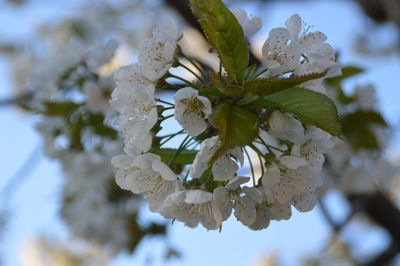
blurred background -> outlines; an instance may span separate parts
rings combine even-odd
[[[207,48],[192,45],[201,39],[197,24],[191,17],[186,0],[104,0],[100,1],[70,0],[0,0],[0,166],[0,263],[5,266],[26,265],[259,265],[400,265],[400,214],[399,210],[400,198],[399,175],[392,174],[388,191],[353,193],[344,192],[340,187],[330,187],[321,193],[321,203],[312,211],[305,213],[294,212],[291,220],[272,223],[266,230],[252,231],[240,224],[232,217],[224,224],[222,232],[207,231],[201,227],[194,229],[185,227],[180,223],[173,223],[149,212],[143,203],[140,207],[140,217],[135,217],[141,236],[129,249],[121,249],[116,252],[105,252],[102,244],[82,236],[70,227],[74,220],[80,220],[85,213],[68,220],[60,213],[67,203],[63,197],[66,179],[60,160],[49,159],[43,150],[45,139],[35,128],[40,119],[34,113],[21,109],[36,90],[33,73],[44,65],[51,70],[64,62],[62,47],[78,39],[81,46],[93,48],[99,41],[115,39],[124,45],[117,52],[116,66],[133,62],[140,42],[150,34],[153,26],[167,16],[173,16],[178,22],[191,53],[207,57]],[[339,61],[345,66],[355,66],[366,71],[344,81],[342,86],[345,93],[351,94],[355,87],[371,84],[375,87],[380,112],[390,126],[390,140],[381,155],[396,167],[400,162],[400,135],[396,132],[400,125],[400,91],[399,87],[400,61],[400,0],[299,0],[295,1],[251,0],[224,1],[231,8],[240,7],[264,20],[264,28],[251,39],[255,58],[260,55],[260,49],[272,28],[283,26],[286,19],[295,13],[299,13],[313,31],[318,30],[326,34],[329,42],[338,53]],[[112,231],[113,217],[109,217],[103,229]],[[149,223],[162,226],[163,230],[144,229]]]

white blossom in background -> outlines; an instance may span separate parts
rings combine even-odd
[[[398,175],[400,168],[388,159],[385,150],[388,146],[391,135],[382,125],[370,125],[370,128],[375,137],[381,150],[375,150],[361,149],[355,150],[348,141],[338,139],[334,141],[334,146],[327,154],[328,165],[324,169],[324,177],[331,188],[337,188],[348,194],[371,194],[378,191],[384,194],[389,194],[393,192],[393,185],[396,181],[396,175]],[[364,111],[377,111],[377,104],[378,102],[375,88],[372,84],[365,86],[356,86],[354,92],[354,100],[353,109]],[[341,111],[345,114],[348,110],[343,107]]]
[[[242,27],[244,32],[245,37],[249,37],[255,34],[262,28],[263,24],[262,20],[259,16],[249,17],[246,11],[240,8],[236,8],[232,10],[232,12],[236,17],[238,21]]]
[[[90,266],[107,265],[111,259],[101,248],[101,247],[92,242],[73,238],[60,240],[53,239],[47,236],[39,236],[29,240],[23,245],[21,252],[21,259],[24,265],[31,266],[42,266],[46,265],[61,266]]]

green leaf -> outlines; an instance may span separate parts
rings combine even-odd
[[[209,74],[212,83],[223,96],[225,95],[231,97],[238,97],[242,96],[246,93],[245,92],[243,88],[239,86],[231,84],[226,84],[225,78],[211,71]]]
[[[183,149],[175,159],[173,164],[180,164],[182,165],[191,164],[195,158],[195,157],[198,152],[198,150],[191,150]],[[161,148],[154,152],[154,153],[160,156],[161,157],[161,161],[165,162],[169,162],[175,155],[177,151],[177,149],[167,148]]]
[[[216,156],[222,153],[222,152],[238,146],[241,147],[250,144],[254,140],[256,136],[258,131],[257,129],[258,117],[254,114],[247,110],[237,106],[226,103],[219,103],[214,109],[212,114],[210,118],[211,122],[215,128],[217,128],[221,143],[220,149],[216,152]]]
[[[222,63],[230,78],[235,82],[239,84],[242,82],[244,74],[249,62],[249,51],[247,41],[244,35],[243,30],[233,13],[229,10],[221,0],[210,0],[206,1],[202,0],[190,0],[190,4],[193,14],[199,22],[205,34],[212,45],[216,48]]]
[[[212,96],[220,98],[224,98],[225,96],[221,91],[216,88],[212,87],[207,87],[209,88],[202,88],[199,90],[199,94],[201,95]]]
[[[91,126],[94,129],[95,133],[99,135],[99,136],[108,137],[112,139],[116,139],[118,135],[117,131],[112,128],[105,125],[104,122],[104,115],[98,114],[89,114],[88,119],[85,121],[87,125]]]
[[[83,105],[84,104],[78,104],[73,102],[67,101],[69,102],[44,102],[45,110],[42,114],[52,116],[63,115],[68,115]]]
[[[256,74],[257,69],[257,65],[255,64],[252,65],[246,69],[246,70],[244,74],[244,80],[245,80],[249,79],[255,76]]]
[[[344,91],[342,86],[342,82],[346,79],[364,72],[364,70],[360,68],[353,66],[342,67],[342,75],[337,77],[326,79],[327,84],[329,84],[329,85],[337,90],[336,97],[338,102],[344,105],[350,104],[354,101],[354,97],[348,96]]]
[[[329,78],[326,80],[328,84],[335,86],[339,85],[342,81],[349,78],[362,73],[366,70],[363,69],[355,66],[345,66],[347,67],[342,67],[342,75],[337,77]]]
[[[381,148],[378,140],[371,127],[371,126],[376,125],[387,127],[388,125],[384,118],[378,113],[374,111],[357,110],[355,112],[344,115],[341,119],[343,129],[343,133],[349,141],[349,142],[355,150],[363,149],[378,150]]]
[[[300,88],[291,88],[276,93],[265,96],[261,99],[254,102],[264,107],[280,108],[280,110],[294,114],[303,121],[315,126],[337,137],[341,132],[341,127],[338,116],[336,107],[332,101],[328,97],[323,94],[306,89]]]
[[[326,71],[320,73],[313,73],[305,75],[299,76],[292,75],[291,77],[285,78],[271,77],[273,78],[256,78],[250,79],[244,82],[244,88],[246,93],[250,93],[261,96],[272,94],[286,89],[296,87],[302,83],[323,77],[326,75]]]
[[[336,78],[340,78],[342,80],[346,79],[351,77],[362,73],[366,71],[365,70],[361,68],[354,66],[347,66],[342,68],[342,75]]]

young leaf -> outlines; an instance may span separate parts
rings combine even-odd
[[[265,96],[261,99],[254,102],[257,104],[266,107],[278,108],[285,112],[292,113],[302,120],[323,130],[335,136],[339,135],[341,132],[341,127],[338,116],[336,107],[332,101],[328,97],[323,94],[306,89],[300,88],[291,88],[276,93]]]
[[[388,125],[383,117],[378,113],[374,111],[368,111],[358,110],[354,112],[347,114],[341,118],[341,121],[343,129],[343,134],[349,139],[352,146],[356,151],[362,148],[366,149],[375,150],[379,150],[380,146],[379,142],[376,136],[371,127],[373,125],[379,125],[385,127],[389,126]]]
[[[179,154],[174,160],[174,163],[177,164],[184,165],[192,163],[195,158],[195,157],[198,152],[197,150],[191,150],[183,149]],[[169,162],[175,155],[177,151],[177,149],[167,148],[161,148],[154,152],[156,154],[160,156],[162,161],[165,162]]]
[[[230,78],[235,82],[239,84],[242,82],[244,74],[249,62],[249,53],[247,41],[244,35],[243,30],[233,13],[229,10],[221,0],[210,0],[206,1],[202,0],[190,0],[190,4],[193,14],[199,22],[205,34],[212,45],[216,48],[222,63]]]
[[[219,136],[222,144],[217,154],[230,149],[237,146],[241,147],[246,145],[252,142],[255,138],[257,134],[257,129],[258,117],[254,114],[243,108],[225,103],[221,103],[215,107],[213,112],[211,116],[211,121],[214,127],[218,129]]]
[[[293,76],[286,78],[279,78],[275,77],[269,78],[256,78],[250,79],[244,82],[244,88],[246,92],[261,96],[272,94],[286,89],[296,87],[302,83],[315,79],[323,77],[326,75],[326,71],[321,73],[315,73],[299,76]]]
[[[65,115],[69,115],[69,114],[77,109],[83,105],[68,101],[65,102],[44,102],[43,105],[45,106],[45,110],[43,114],[51,116]]]
[[[89,114],[85,121],[86,125],[90,126],[94,129],[95,133],[99,135],[99,136],[108,137],[112,139],[116,139],[118,135],[118,132],[114,129],[104,124],[104,116],[100,114]]]
[[[245,92],[243,88],[239,86],[231,84],[226,84],[224,78],[219,75],[218,75],[212,71],[209,74],[211,80],[213,84],[218,90],[220,92],[224,95],[231,97],[238,97],[242,96],[246,93]]]

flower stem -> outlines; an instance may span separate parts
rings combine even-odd
[[[195,76],[197,79],[203,82],[204,80],[202,77],[197,74],[191,69],[185,65],[180,62],[179,61],[179,66],[183,67],[185,69]]]
[[[191,82],[185,79],[178,76],[174,75],[170,73],[169,72],[169,77],[170,77],[180,80],[193,87],[194,88],[199,89],[198,87]]]
[[[178,148],[172,159],[170,160],[169,165],[172,165],[175,160],[178,156],[188,143],[188,139],[190,143],[191,139],[191,136],[189,135],[187,135]]]
[[[255,75],[255,79],[256,78],[268,71],[268,69],[265,69],[259,73]]]
[[[166,101],[162,100],[159,98],[155,98],[155,100],[161,103],[163,103],[171,106],[175,106],[175,105]]]
[[[184,132],[183,128],[182,130],[175,133],[170,134],[162,136],[159,136],[159,138],[164,138],[168,137],[182,134]]]

